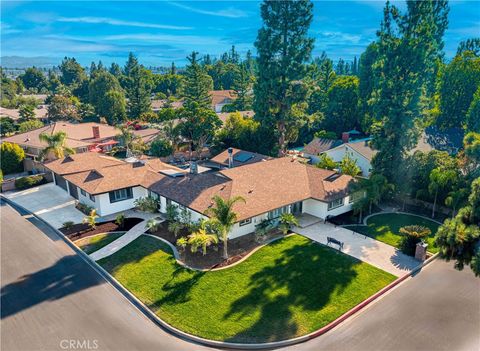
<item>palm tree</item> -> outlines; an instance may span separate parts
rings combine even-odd
[[[468,189],[462,188],[458,189],[456,189],[450,192],[445,200],[445,205],[451,207],[452,209],[452,219],[454,218],[456,214],[456,210],[461,203],[467,198],[468,194]]]
[[[66,147],[66,142],[67,134],[62,131],[51,134],[41,133],[39,136],[40,141],[46,142],[48,146],[43,149],[39,156],[42,161],[45,157],[50,158],[61,158],[65,157],[65,154],[69,155],[70,154],[74,154],[75,150],[67,146]]]
[[[196,252],[200,246],[202,250],[203,255],[206,255],[207,247],[213,244],[218,244],[218,236],[212,233],[208,233],[205,227],[202,227],[198,231],[193,233],[188,236],[188,243],[191,247],[191,252]],[[184,243],[179,243],[182,244]]]
[[[293,226],[299,226],[299,223],[297,218],[291,213],[282,213],[280,217],[280,229],[285,236]]]
[[[223,243],[223,258],[226,259],[228,258],[228,249],[227,247],[228,235],[237,220],[237,214],[232,210],[235,203],[240,202],[245,202],[244,198],[240,196],[236,196],[227,200],[225,200],[216,194],[212,199],[215,204],[215,207],[209,208],[207,213],[211,218],[211,223],[218,229],[221,234],[221,239]]]
[[[95,229],[96,227],[96,219],[100,217],[97,214],[95,209],[93,209],[92,211],[91,209],[90,215],[84,217],[83,219],[83,223],[87,223],[91,229]]]
[[[444,189],[450,184],[454,182],[456,175],[454,170],[443,169],[438,167],[431,171],[430,176],[429,192],[434,195],[434,201],[432,209],[432,218],[434,218],[435,214],[436,207],[438,195],[439,191]]]
[[[121,125],[116,127],[120,130],[120,135],[119,137],[126,149],[126,157],[130,157],[134,155],[134,153],[142,153],[144,150],[144,146],[141,138],[135,135],[132,130],[133,130],[132,126],[128,125]]]
[[[393,189],[392,185],[388,183],[387,179],[382,175],[376,174],[372,174],[370,178],[360,178],[357,182],[353,183],[351,188],[352,192],[360,191],[364,191],[366,194],[365,198],[367,199],[370,215],[372,212],[372,206],[378,204],[386,192]]]

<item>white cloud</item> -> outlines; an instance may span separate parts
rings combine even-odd
[[[192,27],[178,26],[160,24],[131,21],[120,20],[111,18],[101,17],[62,17],[55,19],[59,22],[77,23],[100,24],[105,24],[117,26],[144,27],[145,28],[167,29],[178,30],[185,30],[192,29]]]
[[[102,40],[111,41],[144,41],[146,42],[150,41],[162,43],[177,44],[200,45],[216,45],[220,43],[220,40],[216,38],[204,36],[184,35],[155,34],[154,34],[121,34],[117,35],[110,35],[101,37]]]
[[[236,18],[247,17],[247,13],[244,11],[230,7],[226,9],[219,10],[213,11],[196,8],[186,5],[182,3],[173,2],[169,2],[169,4],[173,5],[182,9],[201,14],[209,15],[214,16],[232,18]]]

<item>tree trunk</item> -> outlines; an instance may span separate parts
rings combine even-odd
[[[223,257],[224,259],[228,259],[228,249],[227,245],[228,239],[228,233],[224,232],[223,237]]]
[[[369,214],[373,213],[372,212],[372,204],[374,203],[370,202],[369,205]]]
[[[283,122],[279,122],[278,126],[279,134],[279,147],[278,156],[283,158],[284,154],[285,134],[285,122],[281,121]]]
[[[360,209],[359,216],[359,224],[361,224],[363,219],[363,211],[364,210]]]
[[[432,210],[432,214],[431,218],[434,218],[435,214],[436,203],[437,201],[438,189],[435,193],[434,201]]]
[[[405,195],[403,198],[402,209],[403,213],[405,211],[406,199]]]

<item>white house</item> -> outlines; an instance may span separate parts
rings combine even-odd
[[[238,166],[233,163],[233,149],[231,153],[232,160],[227,167],[213,171],[194,174],[162,162],[157,158],[144,159],[129,163],[94,153],[76,154],[61,160],[55,160],[44,165],[52,171],[56,183],[81,202],[97,209],[99,215],[103,216],[133,208],[135,200],[148,195],[159,200],[159,212],[165,213],[169,204],[188,211],[193,222],[208,217],[208,209],[213,206],[213,196],[219,196],[225,199],[240,196],[246,201],[235,203],[234,210],[237,215],[237,222],[229,236],[233,238],[254,232],[257,226],[265,219],[275,224],[282,213],[289,212],[298,215],[306,213],[321,219],[336,216],[351,210],[355,194],[350,194],[349,187],[354,180],[352,177],[301,163],[291,158],[263,158],[258,162],[253,162]]]

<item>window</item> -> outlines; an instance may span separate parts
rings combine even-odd
[[[81,189],[80,188],[81,195],[85,196],[86,198],[86,194],[85,190]]]
[[[239,222],[239,226],[243,226],[251,223],[252,222],[251,218],[250,218],[243,220]]]
[[[94,196],[91,194],[89,194],[89,197],[92,202],[95,202],[95,196]]]
[[[344,199],[342,198],[335,200],[328,203],[328,210],[330,210],[343,206],[343,203]]]
[[[275,219],[279,217],[280,217],[280,215],[284,213],[288,213],[289,211],[289,206],[285,206],[281,208],[279,208],[269,212],[268,215],[268,219]]]
[[[126,188],[118,190],[117,190],[110,192],[109,191],[110,203],[112,203],[133,198],[132,188]]]

